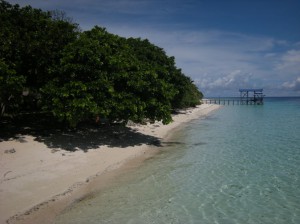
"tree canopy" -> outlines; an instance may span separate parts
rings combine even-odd
[[[1,115],[16,113],[21,110],[29,110],[49,112],[60,121],[65,122],[69,125],[75,127],[79,122],[96,117],[104,118],[112,122],[116,121],[123,122],[130,120],[137,122],[141,122],[146,119],[152,122],[158,120],[166,124],[171,122],[171,110],[189,107],[199,104],[202,94],[189,78],[182,73],[175,65],[175,58],[167,56],[164,50],[145,40],[138,38],[125,38],[110,33],[103,28],[97,26],[90,30],[82,32],[77,25],[61,11],[47,12],[28,6],[21,8],[17,5],[12,5],[2,0],[0,0],[0,85]]]

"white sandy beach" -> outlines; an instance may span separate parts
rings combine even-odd
[[[29,135],[21,135],[16,138],[0,142],[0,223],[33,223],[32,220],[43,220],[43,223],[49,223],[52,217],[43,215],[42,219],[38,219],[40,213],[57,215],[63,208],[74,201],[79,195],[83,196],[97,178],[97,183],[106,181],[105,176],[123,165],[127,162],[146,154],[158,151],[156,146],[165,140],[172,132],[172,130],[182,124],[206,115],[212,111],[220,107],[219,105],[203,105],[190,109],[173,116],[173,122],[168,125],[163,125],[159,122],[154,124],[140,125],[131,126],[129,130],[126,134],[121,135],[116,134],[115,138],[105,139],[99,132],[80,133],[73,136],[65,133],[56,134],[44,137],[43,138]],[[59,206],[50,206],[59,201],[65,201]],[[77,151],[71,151],[65,150],[69,147]],[[101,137],[101,141],[97,139]]]

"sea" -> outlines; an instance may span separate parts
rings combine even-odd
[[[59,224],[93,223],[114,224],[159,224],[164,223],[187,224],[300,224],[300,97],[283,97],[273,98],[269,97],[264,99],[264,105],[227,105],[203,118],[194,120],[184,127],[174,133],[172,138],[168,140],[156,155],[148,159],[136,168],[130,169],[116,179],[110,186],[83,199],[73,205],[57,217],[54,223]]]

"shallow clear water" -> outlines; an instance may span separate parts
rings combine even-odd
[[[300,223],[300,98],[267,98],[263,106],[226,106],[215,112],[205,119],[195,120],[174,137],[172,146],[165,147],[162,152],[147,161],[140,167],[121,176],[118,181],[106,189],[76,204],[70,209],[58,217],[55,223],[154,223],[221,223],[262,224]]]

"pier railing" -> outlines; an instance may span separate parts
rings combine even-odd
[[[210,104],[227,105],[261,105],[263,104],[263,100],[259,99],[260,100],[256,99],[203,99],[200,101],[204,104]]]

